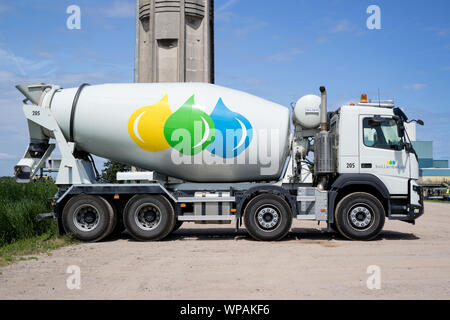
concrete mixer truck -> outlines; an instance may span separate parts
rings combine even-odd
[[[155,84],[108,84],[66,89],[54,85],[40,84],[16,86],[25,96],[23,108],[29,127],[30,143],[23,157],[14,168],[15,180],[20,183],[29,183],[40,169],[52,164],[49,170],[57,172],[56,181],[59,190],[53,200],[53,212],[39,215],[37,219],[56,218],[60,233],[71,233],[81,241],[100,241],[116,230],[126,229],[135,238],[142,241],[155,241],[163,239],[186,222],[209,224],[229,224],[235,221],[236,231],[243,225],[254,240],[273,241],[282,239],[289,233],[293,219],[326,222],[329,231],[334,230],[351,240],[371,240],[379,234],[387,218],[412,223],[423,214],[423,191],[417,183],[419,176],[418,159],[405,129],[408,118],[402,109],[395,107],[393,101],[370,101],[363,94],[360,103],[343,106],[333,112],[327,111],[327,93],[325,87],[320,87],[320,94],[303,96],[291,109],[246,93],[210,84],[198,83],[159,83]],[[147,171],[118,173],[116,184],[101,183],[92,155],[128,164]],[[50,158],[57,145],[62,159]]]

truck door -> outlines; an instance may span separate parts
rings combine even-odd
[[[408,195],[408,181],[410,177],[410,155],[402,147],[400,136],[399,138],[397,123],[392,117],[388,116],[360,115],[360,173],[367,173],[375,175],[385,184],[391,195]]]

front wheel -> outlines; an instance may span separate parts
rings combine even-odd
[[[378,236],[384,226],[385,220],[385,211],[383,206],[379,200],[373,195],[366,193],[353,193],[343,198],[336,207],[335,220],[335,224],[340,234],[351,240],[371,240]]]
[[[292,223],[292,213],[290,207],[283,198],[273,194],[262,194],[251,200],[247,206],[244,213],[244,220],[245,226],[249,234],[255,239],[261,241],[277,241],[282,239],[289,233]]]

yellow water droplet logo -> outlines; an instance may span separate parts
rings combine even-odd
[[[166,140],[164,134],[164,126],[167,120],[172,114],[169,104],[168,94],[166,94],[159,102],[151,106],[144,107],[134,112],[128,123],[128,131],[130,136],[137,145],[144,150],[150,152],[161,152],[171,147]]]

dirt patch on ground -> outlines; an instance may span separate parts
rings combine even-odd
[[[294,222],[291,234],[282,242],[264,243],[251,240],[245,231],[234,232],[233,226],[215,229],[209,226],[197,226],[189,223],[164,241],[155,243],[140,243],[126,237],[102,243],[77,245],[56,250],[51,256],[39,255],[37,260],[22,261],[0,269],[0,298],[5,299],[317,299],[450,299],[450,204],[426,203],[426,214],[417,221],[417,225],[388,221],[380,238],[370,242],[354,242],[346,240],[336,234],[331,234],[310,222]],[[72,265],[79,266],[81,271],[81,290],[69,290],[66,285],[67,268]],[[368,290],[366,283],[368,277],[367,268],[374,265],[381,269],[381,290]]]

